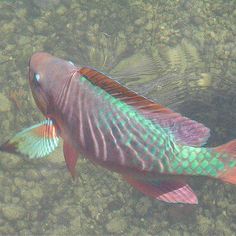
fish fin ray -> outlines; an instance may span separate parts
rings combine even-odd
[[[46,119],[40,123],[32,126],[21,131],[0,146],[0,151],[2,151],[19,155],[29,157],[27,158],[33,159],[42,158],[47,156],[56,149],[59,143],[59,137],[57,133],[56,127],[51,119]]]
[[[232,184],[236,184],[236,139],[215,148],[213,149],[216,151],[223,154],[227,154],[228,156],[228,157],[223,159],[225,163],[226,161],[227,163],[227,167],[222,171],[224,172],[219,173],[218,176],[222,181]],[[231,165],[233,166],[230,166]]]
[[[130,184],[138,190],[147,195],[154,198],[165,202],[174,203],[178,203],[197,204],[198,200],[195,194],[188,184],[184,182],[180,181],[157,181],[159,182],[152,181],[154,182],[138,180],[137,179],[125,176],[124,179]]]
[[[71,145],[68,143],[64,141],[63,146],[63,151],[65,160],[67,167],[67,168],[71,174],[72,177],[75,178],[75,168],[77,161],[78,157],[78,153],[76,149]]]
[[[164,128],[168,128],[174,136],[176,141],[177,142],[184,145],[197,146],[201,146],[205,144],[210,135],[210,130],[202,124],[183,116],[180,114],[172,111],[172,110],[167,108],[144,97],[139,95],[133,91],[121,85],[121,84],[102,73],[95,70],[89,67],[83,67],[78,71],[81,75],[86,77],[91,83],[101,88],[114,97],[120,100],[133,107],[140,112],[144,116]]]

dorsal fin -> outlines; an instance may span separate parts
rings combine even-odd
[[[197,146],[201,146],[205,144],[209,136],[210,130],[202,124],[190,119],[185,117],[180,114],[173,111],[138,94],[121,85],[121,84],[102,73],[95,70],[89,67],[83,67],[78,71],[81,75],[86,77],[90,82],[96,86],[100,87],[112,96],[120,100],[133,107],[139,111],[147,118],[160,125],[164,128],[169,128],[172,133],[175,137],[176,141],[184,145]]]

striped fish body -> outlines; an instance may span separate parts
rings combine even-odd
[[[62,127],[66,127],[66,132],[70,138],[68,142],[72,143],[81,152],[95,162],[119,171],[131,169],[134,170],[163,173],[161,172],[169,172],[169,162],[178,150],[171,135],[168,131],[144,117],[139,112],[120,100],[111,96],[102,89],[94,85],[84,76],[78,73],[71,81],[66,92],[70,95],[65,94],[66,101],[61,97],[62,102],[57,105],[61,118],[64,122]]]
[[[58,109],[61,115],[70,138],[69,142],[73,144],[77,149],[91,160],[112,170],[126,174],[132,174],[136,175],[142,172],[146,175],[151,176],[156,176],[160,174],[171,175],[196,175],[216,177],[219,172],[224,170],[225,166],[234,166],[235,161],[228,158],[226,154],[222,155],[210,148],[200,148],[187,146],[176,143],[174,136],[169,128],[164,128],[157,123],[145,117],[141,112],[117,98],[115,98],[101,88],[92,83],[86,76],[78,72],[73,77],[64,95],[66,99],[61,96],[61,103],[57,104]]]
[[[234,140],[221,146],[213,148],[202,147],[206,142],[209,136],[209,129],[195,121],[191,120],[129,90],[107,76],[89,67],[79,67],[70,62],[54,57],[47,53],[35,53],[31,58],[29,66],[29,81],[34,98],[39,108],[48,120],[21,132],[0,146],[0,150],[36,158],[48,155],[58,144],[58,135],[63,139],[63,151],[68,170],[75,176],[75,166],[79,154],[83,154],[93,162],[121,174],[126,181],[145,194],[166,202],[197,204],[197,197],[186,182],[187,176],[204,176],[216,178],[236,185],[236,141]]]

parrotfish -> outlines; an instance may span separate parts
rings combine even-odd
[[[70,61],[61,59],[44,52],[37,52],[29,60],[29,82],[35,102],[45,117],[44,121],[20,132],[0,146],[0,150],[25,156],[32,159],[46,157],[58,146],[60,137],[63,141],[63,149],[66,165],[72,176],[76,176],[75,166],[78,158],[81,154],[94,163],[102,166],[121,175],[123,179],[143,193],[156,199],[171,203],[182,203],[197,204],[199,200],[187,182],[188,178],[201,176],[220,180],[227,183],[236,184],[236,139],[217,147],[204,147],[209,136],[210,130],[202,124],[183,116],[128,89],[109,76],[91,67],[76,65]]]

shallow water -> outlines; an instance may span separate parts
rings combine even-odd
[[[207,145],[219,145],[236,137],[236,126],[235,122],[236,112],[236,15],[235,0],[228,1],[218,0],[197,1],[187,0],[166,1],[130,0],[123,1],[105,0],[99,1],[69,0],[36,1],[20,0],[18,1],[0,1],[0,18],[1,22],[0,35],[0,126],[1,130],[0,137],[1,142],[14,133],[41,120],[42,116],[36,107],[31,95],[27,79],[28,60],[34,51],[46,51],[79,64],[92,66],[111,75],[128,87],[191,118],[203,123],[211,129],[211,136]],[[0,235],[7,235],[119,235],[235,235],[236,225],[236,187],[211,180],[189,180],[199,199],[199,205],[193,206],[168,204],[151,199],[138,192],[121,180],[118,175],[107,171],[82,159],[78,162],[77,169],[82,177],[74,182],[66,171],[61,148],[46,159],[29,161],[9,154],[0,153]]]

